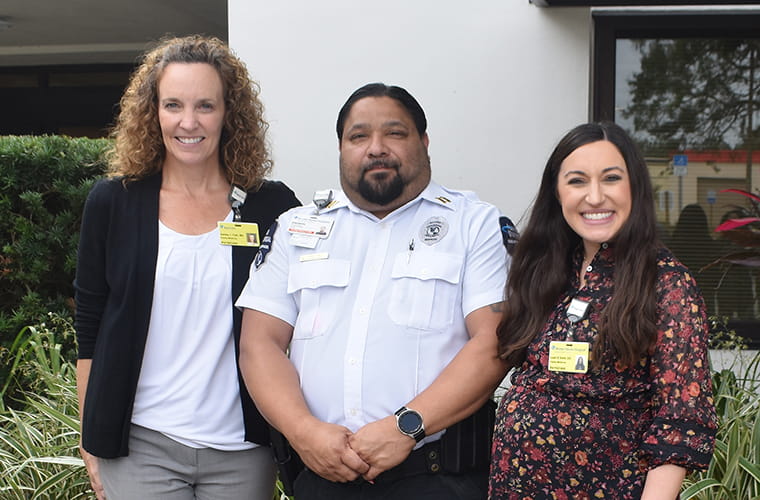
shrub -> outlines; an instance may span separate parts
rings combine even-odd
[[[15,402],[18,410],[0,407],[0,472],[0,500],[59,500],[63,498],[70,500],[92,498],[88,476],[78,450],[79,436],[78,400],[76,390],[76,368],[73,362],[62,357],[62,343],[72,342],[75,334],[70,318],[49,312],[46,322],[25,328],[18,334],[12,348],[6,351],[7,362],[12,367],[5,387],[0,387],[0,395],[7,389],[16,388],[14,394],[20,399]],[[278,480],[272,500],[288,500]]]
[[[48,311],[69,315],[73,307],[73,279],[75,270],[79,228],[84,201],[93,183],[106,170],[102,152],[111,144],[105,139],[70,138],[59,136],[0,136],[0,260],[0,347],[7,347],[22,327],[41,322]],[[5,384],[8,368],[0,364],[0,387]],[[64,355],[71,356],[74,342],[63,345]]]
[[[760,359],[756,354],[752,362],[746,367],[739,378],[732,370],[727,369],[713,373],[713,386],[715,402],[719,423],[714,456],[707,471],[694,474],[685,481],[685,489],[680,496],[684,500],[728,500],[760,498]]]
[[[20,394],[23,398],[20,410],[8,409],[0,412],[0,471],[0,498],[7,500],[35,499],[46,500],[90,498],[89,481],[82,461],[78,454],[79,426],[74,364],[61,358],[61,345],[56,338],[72,341],[74,334],[71,321],[51,314],[48,323],[26,328],[16,337],[24,341],[14,343],[9,381],[17,382],[17,377],[34,381]]]
[[[735,330],[729,327],[729,317],[712,315],[708,317],[709,331],[709,337],[708,344],[710,349],[735,350],[744,350],[748,348],[748,340],[737,334]]]

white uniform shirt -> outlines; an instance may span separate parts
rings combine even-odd
[[[300,377],[301,388],[311,412],[322,421],[343,425],[354,431],[366,424],[388,416],[430,385],[469,339],[464,318],[474,310],[503,300],[508,261],[500,230],[498,209],[466,193],[449,190],[431,182],[419,197],[381,219],[353,205],[341,191],[318,216],[328,232],[311,249],[293,245],[292,233],[306,217],[316,214],[314,205],[292,209],[280,216],[270,251],[263,258],[259,255],[251,269],[251,276],[236,305],[270,314],[294,326],[289,355]]]

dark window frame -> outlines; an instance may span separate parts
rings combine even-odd
[[[644,14],[639,11],[602,11],[592,11],[592,23],[591,104],[590,115],[593,120],[613,120],[615,100],[615,73],[616,39],[621,38],[686,38],[707,37],[711,38],[726,37],[760,37],[760,13],[753,13],[745,11],[715,11],[685,14],[681,12],[655,12]]]
[[[620,38],[660,38],[737,37],[760,38],[760,12],[730,9],[698,12],[670,11],[652,11],[600,10],[592,10],[592,47],[590,103],[589,115],[593,121],[605,120],[614,121],[615,97],[616,41]],[[760,320],[729,321],[728,326],[750,341],[750,348],[760,349]]]

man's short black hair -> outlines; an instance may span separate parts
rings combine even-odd
[[[336,130],[339,141],[341,142],[346,119],[352,108],[355,102],[367,97],[389,97],[399,102],[407,111],[413,120],[418,133],[421,137],[425,134],[427,126],[427,122],[424,111],[416,99],[403,88],[396,86],[391,86],[381,83],[370,83],[356,90],[348,99],[342,107],[339,112],[336,126]]]

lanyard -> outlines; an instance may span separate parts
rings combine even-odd
[[[573,335],[576,324],[584,318],[588,310],[590,302],[576,298],[573,298],[567,308],[566,315],[571,324],[567,334],[567,340],[572,340]]]
[[[233,220],[236,222],[240,222],[242,219],[240,209],[245,202],[247,196],[247,192],[239,186],[233,184],[231,190],[229,197],[229,201],[231,202],[231,206],[234,213],[233,216]]]
[[[321,210],[325,208],[333,199],[333,191],[328,189],[329,190],[321,190],[315,192],[313,198],[313,202],[316,208],[314,215],[319,215]]]

